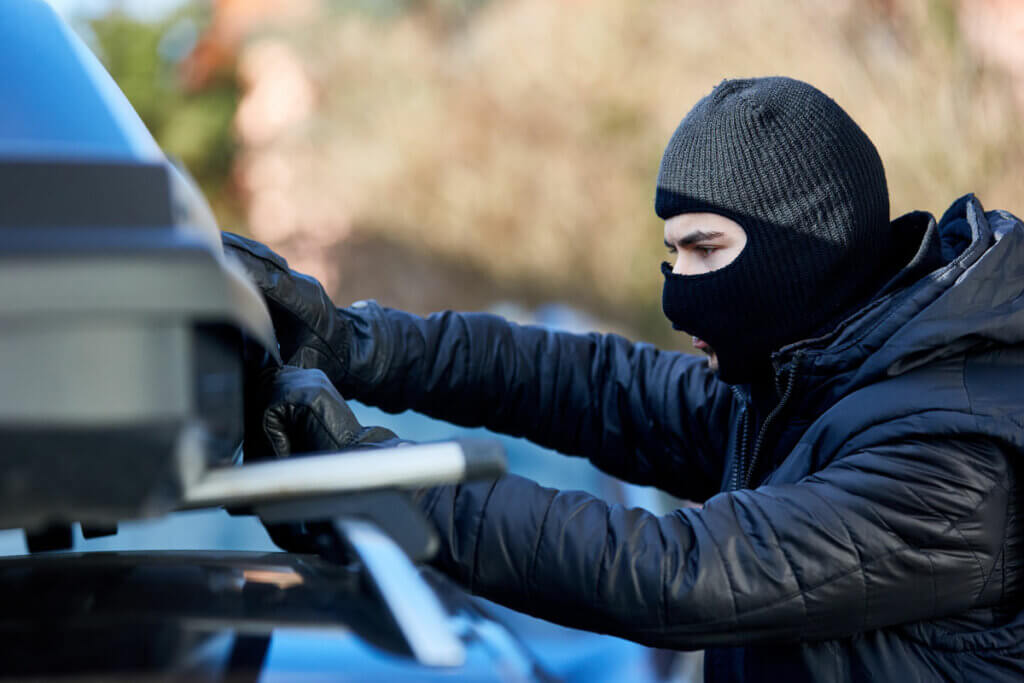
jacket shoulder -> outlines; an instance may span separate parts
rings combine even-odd
[[[965,382],[965,361],[963,357],[954,357],[935,362],[906,373],[867,385],[848,394],[835,403],[813,421],[782,464],[769,478],[770,483],[793,482],[821,469],[847,453],[919,435],[954,437],[979,432],[978,421],[973,413]]]

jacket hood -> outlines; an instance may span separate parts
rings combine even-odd
[[[1024,223],[1006,211],[985,212],[977,198],[970,193],[954,202],[937,224],[931,215],[920,211],[908,214],[891,223],[895,241],[922,234],[915,256],[872,301],[825,336],[793,344],[774,354],[780,372],[799,364],[798,375],[810,378],[808,388],[816,405],[826,405],[867,384],[904,373],[927,363],[976,348],[1024,343]]]

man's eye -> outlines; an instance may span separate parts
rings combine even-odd
[[[697,251],[699,251],[703,256],[707,257],[713,254],[717,249],[716,247],[700,246],[702,247],[697,247]]]
[[[667,250],[670,255],[674,255],[677,254],[677,250],[674,246],[669,246],[668,245]]]

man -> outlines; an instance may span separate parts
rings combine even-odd
[[[492,483],[440,487],[417,494],[444,539],[436,564],[476,593],[566,625],[611,633],[661,647],[706,650],[707,680],[1020,680],[1024,675],[1024,541],[1017,480],[1024,442],[1024,226],[1006,212],[985,213],[973,195],[957,200],[938,224],[926,213],[913,213],[891,222],[883,166],[870,140],[838,105],[811,86],[788,78],[725,81],[694,107],[671,137],[659,173],[655,204],[675,263],[664,265],[664,312],[710,359],[666,352],[614,336],[577,336],[513,325],[491,315],[447,313],[423,319],[368,303],[337,311],[315,281],[295,273],[266,247],[229,236],[226,243],[247,264],[272,306],[284,356],[294,365],[321,369],[342,393],[390,411],[413,409],[462,425],[482,425],[588,459],[611,474],[704,504],[662,516],[611,505],[583,493],[547,490],[514,475]]]

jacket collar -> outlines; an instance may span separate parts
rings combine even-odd
[[[1020,342],[1024,325],[1024,303],[1019,295],[1024,286],[1024,224],[1007,212],[985,212],[973,194],[958,198],[937,223],[930,214],[916,211],[892,222],[895,242],[917,240],[919,244],[913,257],[872,300],[825,335],[792,344],[773,354],[773,364],[778,377],[795,370],[799,375],[803,409],[820,412],[850,392],[890,376],[898,375],[931,361],[960,353],[978,344]],[[1009,300],[1004,309],[994,310],[993,301]]]

